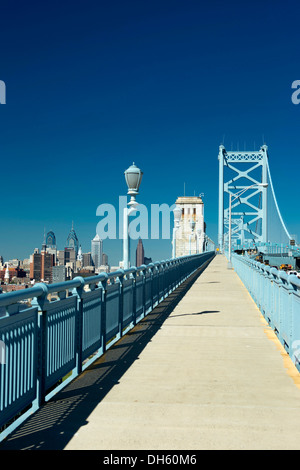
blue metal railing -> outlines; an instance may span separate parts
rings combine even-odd
[[[0,307],[5,307],[5,316],[0,318],[0,431],[0,442],[29,416],[98,358],[194,272],[214,257],[214,251],[197,255],[188,256],[112,273],[105,273],[85,278],[77,277],[70,281],[48,285],[40,283],[31,288],[0,295]],[[53,300],[53,294],[57,295],[57,300]]]
[[[290,275],[285,272],[253,260],[248,257],[232,254],[232,265],[247,289],[263,315],[275,332],[299,371],[300,371],[300,279],[295,275]]]

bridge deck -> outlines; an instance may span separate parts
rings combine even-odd
[[[300,376],[269,327],[264,320],[235,272],[228,270],[225,258],[219,254],[200,277],[196,278],[185,295],[186,286],[181,287],[160,305],[93,366],[29,419],[2,445],[0,449],[133,449],[300,449]]]

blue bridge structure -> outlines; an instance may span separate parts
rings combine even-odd
[[[273,213],[269,203],[275,195],[268,163],[267,147],[263,146],[258,152],[227,152],[223,145],[219,147],[219,239],[215,249],[196,254],[83,278],[79,276],[69,281],[53,284],[39,283],[30,288],[0,295],[0,307],[4,310],[0,320],[0,449],[76,448],[155,448],[160,445],[164,448],[260,448],[300,448],[300,279],[297,274],[299,270],[300,247],[287,231],[275,199]],[[155,422],[148,430],[146,421],[138,421],[134,437],[121,419],[127,412],[128,400],[133,407],[143,396],[154,417],[157,409],[154,405],[166,392],[169,404],[159,409],[157,420],[165,418],[164,427],[155,428]],[[124,381],[131,370],[137,381],[124,391],[127,401],[115,416],[111,411],[106,429],[101,403],[124,375]],[[72,399],[82,400],[85,395],[87,414],[81,408],[78,424],[66,429],[60,426],[63,415],[72,413]],[[286,239],[276,239],[268,221],[275,213]],[[155,370],[149,384],[133,399],[133,392],[147,382],[147,370],[155,361]],[[118,436],[118,426],[128,430],[117,440],[103,436]],[[139,368],[137,360],[143,351],[146,369]],[[283,264],[292,264],[292,272],[278,268]],[[85,426],[88,413],[95,417],[90,426]],[[41,421],[48,434],[38,432]],[[130,411],[130,420],[137,420],[137,413]],[[184,410],[191,419],[189,424],[180,410]],[[144,430],[146,438],[140,441],[137,436]],[[236,173],[226,180],[226,170]],[[91,410],[101,408],[99,418]],[[277,347],[275,352],[270,345],[270,337]],[[98,373],[96,384],[91,377]],[[123,394],[115,403],[125,400]],[[194,433],[189,432],[189,426],[193,426]],[[84,439],[89,435],[89,445]],[[251,165],[246,171],[243,165]]]

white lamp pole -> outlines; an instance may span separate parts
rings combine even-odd
[[[124,172],[126,181],[128,188],[128,192],[127,194],[131,196],[131,198],[128,204],[129,207],[124,208],[123,219],[123,268],[127,270],[130,266],[129,257],[129,242],[130,244],[129,235],[129,216],[137,210],[138,202],[137,204],[136,198],[142,179],[143,173],[134,163]]]
[[[232,208],[232,202],[239,198],[243,193],[250,189],[254,187],[262,187],[266,188],[268,185],[268,183],[257,183],[242,189],[242,190],[236,193],[234,198],[232,198],[232,194],[230,192],[229,199],[229,237],[228,248],[229,252],[228,257],[228,269],[232,269],[231,260],[231,236],[232,232],[231,228]]]

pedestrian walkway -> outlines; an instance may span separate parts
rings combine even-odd
[[[178,292],[159,306],[95,364],[30,419],[0,448],[64,449],[145,450],[259,449],[300,449],[300,376],[274,334],[265,321],[235,272],[227,269],[227,260],[219,254],[193,283],[174,308],[172,304]]]

